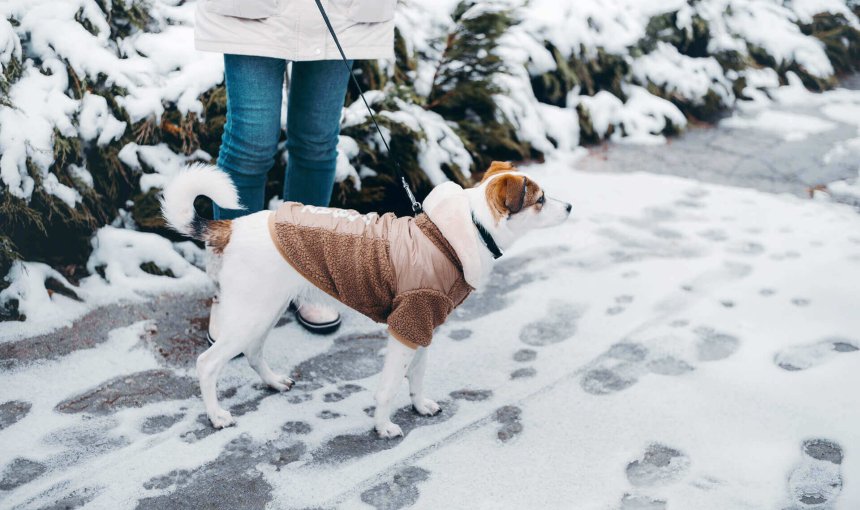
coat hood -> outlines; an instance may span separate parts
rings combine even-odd
[[[448,181],[435,187],[425,199],[422,205],[425,212],[437,227],[454,250],[463,268],[464,278],[471,287],[478,288],[482,286],[485,281],[490,269],[482,256],[482,245],[472,219],[472,213],[469,200],[464,189],[456,183]]]

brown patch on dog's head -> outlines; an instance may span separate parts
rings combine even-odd
[[[501,173],[515,171],[514,166],[509,162],[493,161],[482,177],[481,183],[494,175]]]
[[[231,220],[213,220],[207,223],[204,238],[207,245],[212,249],[213,253],[220,255],[229,242],[231,234],[232,226]]]
[[[542,207],[544,193],[538,184],[523,175],[507,174],[503,173],[488,183],[486,191],[487,200],[496,222],[512,214],[518,213],[530,207]]]

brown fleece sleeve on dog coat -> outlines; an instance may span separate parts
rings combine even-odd
[[[443,324],[454,306],[453,302],[446,294],[432,289],[422,289],[405,292],[395,297],[392,311],[388,318],[389,330],[398,340],[425,347],[430,345],[435,328]]]

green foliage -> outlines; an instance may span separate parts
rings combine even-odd
[[[655,50],[658,41],[669,43],[676,47],[681,54],[696,58],[708,56],[708,45],[710,41],[710,29],[707,21],[697,14],[693,15],[689,29],[682,30],[678,28],[678,22],[677,11],[652,17],[647,24],[645,37],[637,44],[645,54]]]
[[[465,184],[463,170],[482,171],[493,159],[512,160],[527,159],[531,154],[529,143],[519,140],[514,126],[500,116],[493,96],[503,92],[494,80],[494,76],[505,71],[504,63],[495,51],[500,37],[515,23],[510,11],[502,9],[482,11],[476,15],[468,11],[476,2],[461,2],[452,14],[456,29],[447,35],[442,56],[435,71],[430,92],[425,108],[437,112],[446,119],[457,123],[461,137],[476,166],[471,169],[461,169],[460,177],[453,180]]]
[[[405,174],[417,196],[423,197],[432,189],[432,185],[418,163],[418,142],[424,139],[424,133],[413,131],[407,126],[393,121],[387,117],[378,114],[383,111],[394,111],[398,110],[395,98],[401,95],[409,96],[410,92],[401,87],[396,87],[391,94],[375,106],[375,111],[379,125],[389,132],[388,142],[392,153],[386,153],[382,144],[378,142],[378,135],[369,117],[363,123],[342,130],[342,134],[354,138],[359,146],[359,155],[354,163],[357,166],[365,166],[374,170],[377,175],[362,179],[361,191],[357,190],[347,180],[335,186],[332,199],[333,205],[351,208],[364,212],[377,211],[390,211],[399,214],[411,214],[411,205],[404,196],[397,175],[396,164]]]
[[[623,100],[626,98],[622,85],[629,72],[629,64],[624,56],[610,53],[599,47],[593,55],[588,55],[584,47],[579,52],[566,57],[557,49],[548,43],[546,46],[554,58],[556,66],[554,70],[532,78],[532,83],[536,97],[539,101],[558,106],[565,106],[568,93],[576,87],[580,87],[582,93],[592,96],[605,89]]]
[[[217,156],[226,119],[226,91],[223,83],[201,95],[202,113],[183,113],[169,103],[160,119],[148,118],[133,123],[116,98],[128,94],[105,76],[79,76],[67,62],[70,98],[81,99],[88,93],[104,97],[112,114],[128,126],[121,138],[103,146],[54,133],[54,161],[49,170],[63,184],[77,190],[82,199],[72,207],[45,191],[39,171],[31,166],[29,173],[37,182],[29,203],[0,188],[0,274],[6,274],[14,260],[45,261],[73,280],[83,272],[81,267],[88,257],[93,230],[113,221],[122,209],[129,210],[139,228],[170,236],[159,215],[158,190],[141,191],[138,171],[123,165],[117,154],[129,142],[144,145],[164,143],[177,154],[191,155],[200,149],[213,158]],[[519,137],[516,128],[499,110],[494,97],[503,93],[497,76],[510,71],[498,54],[499,39],[518,23],[513,11],[484,2],[477,10],[475,0],[463,0],[452,13],[452,30],[428,44],[439,51],[431,56],[412,52],[401,32],[395,31],[393,68],[374,61],[356,61],[355,74],[363,90],[384,90],[387,98],[373,106],[378,112],[399,110],[398,100],[439,114],[453,127],[474,161],[472,168],[442,167],[447,177],[463,185],[470,185],[471,173],[482,171],[493,160],[525,160],[543,156]],[[424,133],[385,117],[377,117],[390,134],[391,155],[383,152],[370,119],[345,129],[342,134],[356,139],[361,152],[352,162],[355,167],[371,169],[376,174],[363,176],[360,190],[349,180],[335,185],[332,205],[367,211],[411,212],[394,172],[398,163],[421,199],[431,190],[431,183],[419,164],[419,144],[426,140]],[[531,77],[532,90],[539,101],[564,107],[572,90],[589,96],[605,90],[626,101],[623,85],[630,80],[629,56],[611,53],[602,48],[579,48],[568,55],[548,42],[544,43],[556,64],[552,71]],[[634,57],[651,52],[660,40],[674,46],[680,53],[693,57],[707,57],[711,31],[706,20],[694,14],[689,30],[678,29],[676,11],[653,17],[646,26],[645,36],[627,51]],[[860,69],[860,34],[842,15],[820,14],[801,30],[820,39],[838,72],[851,72]],[[115,41],[139,31],[158,31],[147,0],[95,0],[110,27],[110,39]],[[773,67],[782,77],[794,70],[809,88],[823,90],[835,82],[813,76],[794,63],[779,64],[763,49],[750,45],[748,55],[737,52],[712,53],[724,70],[740,71],[750,67]],[[676,104],[686,115],[708,120],[727,106],[714,91],[694,102],[648,83],[647,90]],[[21,62],[13,58],[0,72],[0,104],[9,105],[8,92],[24,70]],[[419,60],[433,57],[436,68],[427,98],[416,93],[414,81]],[[595,133],[589,111],[578,107],[582,143],[597,143],[613,133]],[[267,198],[281,194],[285,162],[278,157],[267,184]],[[80,181],[69,165],[85,166],[93,178],[92,186]],[[82,9],[74,18],[94,36],[99,31]],[[18,317],[14,302],[0,307],[0,319]],[[351,82],[345,102],[348,106],[359,97]],[[196,205],[204,216],[211,211],[209,201],[199,200]],[[732,86],[738,98],[746,84],[741,76]],[[152,263],[142,269],[157,274],[167,274]],[[677,129],[669,125],[667,134]]]
[[[96,2],[103,12],[107,14],[111,30],[110,39],[114,40],[131,35],[135,30],[150,31],[158,31],[150,14],[151,6],[149,2],[145,0],[96,0]]]
[[[812,24],[800,26],[803,33],[814,36],[824,43],[826,52],[831,62],[838,73],[848,73],[860,70],[860,31],[851,25],[847,19],[841,14],[834,15],[825,13],[814,15]]]

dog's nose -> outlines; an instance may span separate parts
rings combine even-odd
[[[566,203],[566,210],[568,214],[572,211],[572,204],[568,203],[567,205]]]

